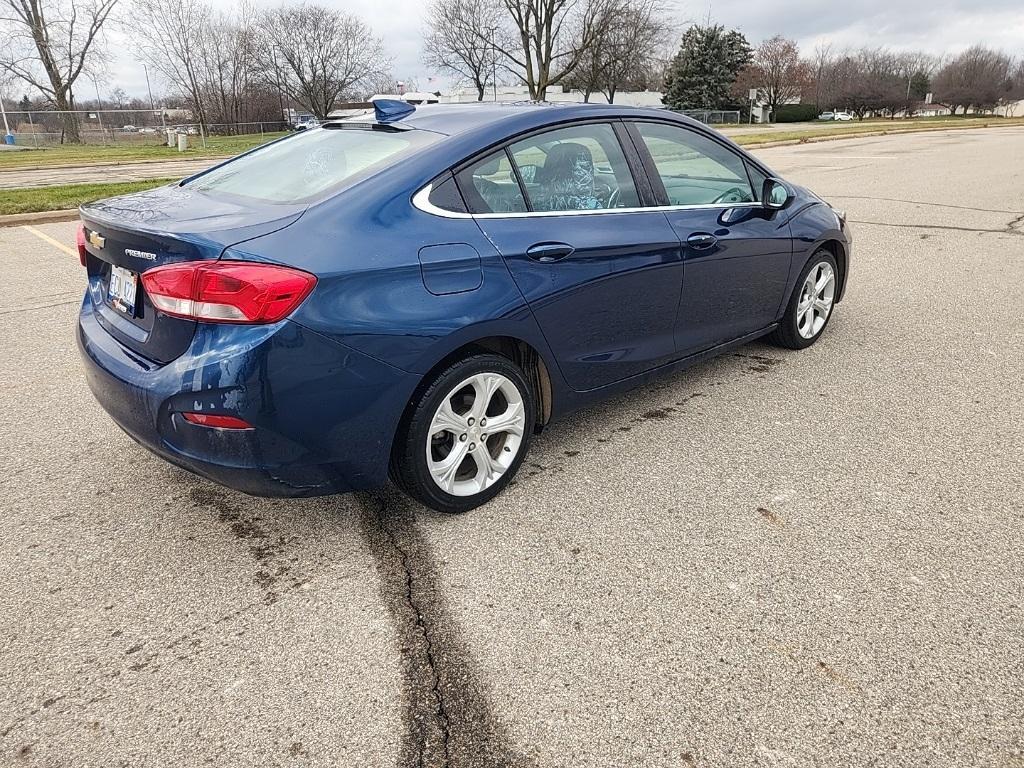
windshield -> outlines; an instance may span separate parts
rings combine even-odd
[[[328,191],[337,191],[394,164],[403,157],[436,141],[441,136],[429,132],[413,130],[401,131],[388,131],[365,128],[314,128],[274,143],[234,160],[195,179],[188,186],[201,191],[226,193],[272,203],[299,203],[311,200]]]

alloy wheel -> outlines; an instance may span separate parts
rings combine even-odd
[[[428,470],[436,485],[446,493],[456,496],[470,496],[484,491],[500,479],[513,463],[520,449],[526,427],[525,409],[521,393],[509,378],[495,372],[481,372],[461,382],[442,399],[431,421],[425,446]]]
[[[836,283],[834,270],[828,262],[822,261],[815,265],[808,273],[802,286],[796,313],[798,333],[805,339],[814,338],[823,328],[833,307]]]

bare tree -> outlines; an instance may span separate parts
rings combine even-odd
[[[488,84],[496,81],[498,66],[504,67],[504,63],[499,64],[497,48],[498,36],[502,35],[502,48],[508,48],[511,42],[502,23],[503,8],[494,0],[433,0],[427,11],[428,32],[425,44],[424,61],[428,66],[449,72],[471,83],[476,90],[478,101],[482,101]]]
[[[507,61],[507,65],[527,85],[531,99],[544,100],[549,87],[560,84],[576,71],[586,54],[616,19],[614,9],[622,7],[623,0],[499,0],[507,13],[507,21],[511,28],[511,44],[498,44],[497,50]],[[481,39],[486,39],[486,32],[477,31]]]
[[[621,4],[608,5],[604,11],[613,15],[609,21],[598,25],[599,32],[589,49],[584,52],[579,67],[567,82],[583,91],[586,102],[593,92],[601,92],[611,104],[618,90],[624,87],[644,87],[656,82],[659,86],[663,79],[663,72],[655,73],[655,69],[663,69],[668,57],[662,55],[674,31],[672,20],[661,0],[622,0]]]
[[[341,97],[353,95],[365,80],[374,74],[390,68],[390,61],[385,56],[382,42],[363,21],[354,15],[305,1],[296,5],[283,5],[266,13],[260,23],[259,43],[256,47],[267,81],[279,85],[287,95],[319,118],[324,119]]]
[[[912,117],[914,101],[923,99],[927,92],[929,83],[938,66],[938,59],[933,55],[919,51],[907,51],[894,55],[894,70],[900,79],[900,91],[902,95],[902,102],[900,106],[907,117]],[[890,116],[895,116],[895,112]]]
[[[0,32],[4,40],[0,49],[0,69],[40,91],[57,110],[74,110],[73,88],[79,77],[103,58],[99,45],[103,27],[116,6],[117,0],[0,0]],[[80,143],[79,124],[75,115],[69,113],[62,116],[65,140],[71,143]]]
[[[816,46],[807,64],[808,70],[811,78],[815,104],[819,109],[832,108],[836,91],[834,80],[834,74],[836,57],[830,43],[824,43]]]
[[[410,81],[399,80],[391,70],[383,70],[372,74],[360,82],[361,93],[367,100],[378,94],[398,94],[404,88],[418,91],[417,84],[410,86]]]
[[[234,124],[243,122],[246,116],[256,78],[254,53],[257,13],[253,5],[243,2],[232,16],[222,12],[210,12],[208,21],[200,37],[200,83],[206,115],[212,122]]]
[[[1010,77],[1010,86],[1004,102],[1006,107],[1005,114],[1008,117],[1013,117],[1019,102],[1024,99],[1024,57],[1016,62]]]
[[[1012,89],[1012,61],[1008,55],[977,44],[968,49],[945,65],[936,75],[934,88],[937,99],[950,107],[954,115],[961,106],[966,114],[969,107],[977,109],[991,109],[1003,101]]]
[[[759,99],[769,108],[773,122],[779,106],[789,103],[800,97],[810,81],[810,73],[806,64],[800,60],[799,51],[796,42],[777,35],[764,41],[755,49],[753,58],[748,75],[753,87],[758,89]]]
[[[205,44],[204,35],[210,23],[211,11],[201,0],[177,0],[169,4],[163,0],[134,0],[132,17],[147,19],[147,23],[133,28],[133,33],[138,42],[141,55],[174,89],[187,98],[196,120],[204,127],[209,124],[204,97],[203,50]]]

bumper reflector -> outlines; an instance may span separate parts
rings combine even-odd
[[[253,429],[252,425],[240,418],[228,415],[216,414],[207,414],[192,412],[185,412],[181,414],[185,420],[191,423],[202,426],[221,429],[244,430]]]

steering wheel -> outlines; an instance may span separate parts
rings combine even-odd
[[[607,206],[609,208],[614,208],[618,207],[621,189],[620,187],[616,187],[611,193],[608,199]]]
[[[721,194],[712,201],[713,204],[724,203],[750,202],[747,199],[748,195],[748,191],[739,187],[734,187],[727,190]]]

